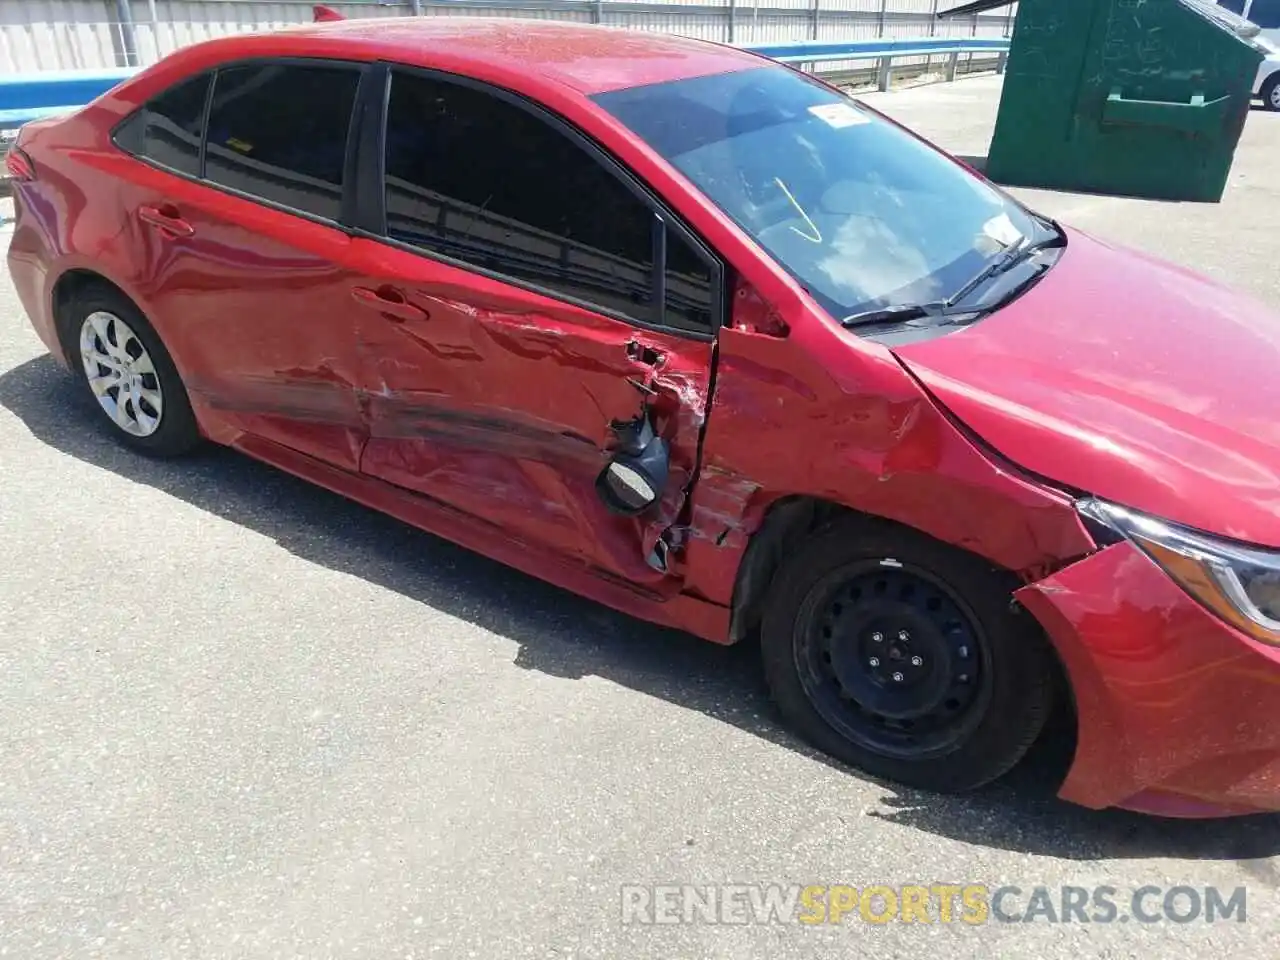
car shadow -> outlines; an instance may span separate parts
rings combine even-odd
[[[515,665],[563,678],[599,677],[739,727],[779,746],[859,777],[796,739],[784,729],[765,691],[755,650],[747,644],[724,648],[679,632],[642,623],[522,574],[227,449],[210,448],[177,462],[145,459],[120,447],[95,423],[97,414],[69,376],[46,354],[0,375],[0,405],[21,420],[36,438],[66,455],[154,488],[271,539],[300,558],[392,590],[518,643]],[[1205,822],[1168,821],[1113,811],[1087,811],[1052,796],[1070,760],[1070,725],[1061,722],[1050,729],[1025,762],[1001,782],[967,796],[940,796],[881,783],[883,809],[870,815],[941,836],[990,847],[1070,859],[1161,857],[1238,860],[1256,877],[1280,886],[1280,870],[1266,859],[1280,853],[1280,815]]]

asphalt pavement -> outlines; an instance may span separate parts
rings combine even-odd
[[[780,727],[749,648],[721,648],[627,619],[221,449],[179,463],[155,463],[126,453],[94,425],[93,414],[29,329],[8,283],[0,289],[0,955],[36,960],[59,957],[553,958],[778,960],[840,957],[1272,959],[1280,926],[1280,818],[1186,823],[1074,808],[1051,796],[1063,739],[1055,734],[1008,780],[969,797],[939,797],[882,784],[825,762]],[[1175,204],[1018,190],[1042,210],[1109,239],[1146,248],[1242,286],[1279,307],[1280,115],[1253,112],[1222,204]],[[945,884],[1012,887],[999,912],[1029,921],[943,922],[868,922],[859,906],[837,923],[753,922],[752,891],[794,892],[799,885],[903,886]],[[866,98],[957,153],[981,157],[991,132],[999,81],[979,78]],[[1202,905],[1244,887],[1248,905],[1227,918],[1145,921],[1130,910],[1134,892],[1149,886],[1148,915],[1174,886],[1191,887]],[[1112,922],[1063,922],[1062,888],[1113,887],[1119,908]],[[1042,886],[1054,911],[1028,910]],[[694,908],[682,893],[653,887],[694,884]],[[1192,893],[1182,892],[1173,913],[1188,916]],[[888,898],[878,893],[869,914],[886,914]]]

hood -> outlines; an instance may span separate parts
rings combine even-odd
[[[968,328],[893,351],[951,413],[1011,462],[1042,477],[1193,528],[1256,544],[1280,548],[1280,317],[1253,299],[1172,264],[1068,230],[1069,243],[1057,265],[1023,296]]]

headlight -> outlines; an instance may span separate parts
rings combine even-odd
[[[1164,569],[1181,587],[1227,622],[1259,641],[1280,645],[1280,553],[1266,551],[1211,537],[1096,499],[1078,501],[1077,508],[1081,514],[1132,541]]]

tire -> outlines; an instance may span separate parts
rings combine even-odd
[[[1016,583],[981,559],[896,525],[849,516],[813,534],[778,574],[770,590],[761,627],[764,672],[775,702],[791,727],[818,749],[873,776],[932,791],[961,793],[1000,778],[1022,758],[1042,729],[1050,711],[1055,673],[1048,643],[1031,617],[1015,611],[1010,594]]]
[[[124,445],[146,455],[159,458],[177,457],[189,452],[200,444],[201,438],[185,387],[167,349],[141,311],[124,294],[105,286],[91,286],[76,292],[61,317],[63,342],[74,373],[110,433]],[[103,382],[116,384],[102,388]],[[125,397],[122,408],[118,397]]]
[[[1260,94],[1264,108],[1271,111],[1280,111],[1280,71],[1269,77],[1262,86]]]

